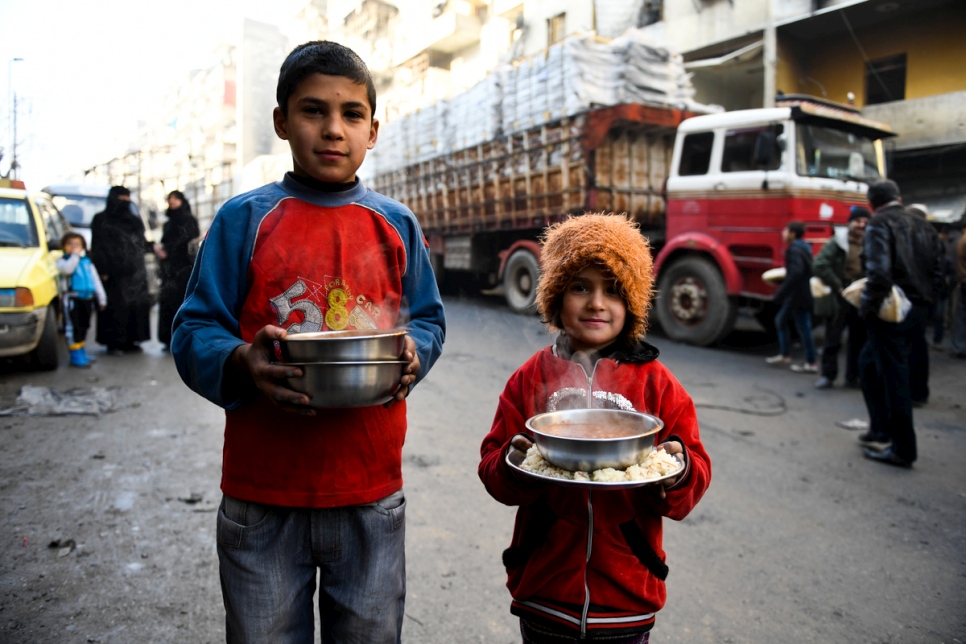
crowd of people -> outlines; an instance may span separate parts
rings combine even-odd
[[[70,231],[61,240],[63,255],[56,263],[61,274],[67,323],[67,336],[71,367],[88,368],[95,357],[83,349],[94,311],[97,310],[96,341],[105,346],[109,356],[142,351],[140,343],[151,339],[150,310],[153,304],[145,255],[151,252],[157,257],[160,269],[159,311],[157,337],[166,349],[169,344],[174,315],[182,301],[193,264],[192,244],[200,235],[199,225],[184,194],[175,190],[167,196],[168,207],[160,243],[150,242],[145,234],[144,224],[140,217],[132,213],[130,191],[122,186],[113,186],[108,193],[105,210],[94,216],[91,225],[91,246],[87,248],[83,236]]]
[[[838,228],[813,260],[810,248],[802,240],[805,225],[794,220],[784,228],[786,277],[773,296],[780,307],[775,319],[780,353],[765,360],[770,364],[789,365],[792,370],[809,373],[821,371],[815,387],[824,391],[833,387],[839,372],[839,352],[846,346],[844,386],[861,390],[869,417],[840,422],[841,427],[866,430],[859,438],[865,456],[872,460],[907,468],[918,458],[911,410],[929,403],[929,345],[927,333],[932,326],[932,346],[940,348],[947,326],[951,326],[951,355],[966,359],[966,244],[961,230],[937,229],[928,220],[928,211],[921,205],[903,206],[898,184],[886,179],[870,186],[867,193],[868,208],[852,207],[846,227]],[[817,361],[811,323],[812,315],[825,321],[825,335],[820,367]],[[793,321],[805,353],[805,362],[794,365],[789,338],[789,320]],[[882,315],[881,310],[890,297],[907,304],[896,319]],[[849,286],[866,278],[853,305],[844,296]]]

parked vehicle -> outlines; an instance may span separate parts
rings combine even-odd
[[[21,181],[0,180],[0,357],[23,356],[43,370],[54,370],[58,365],[58,354],[60,319],[62,313],[58,271],[55,265],[56,257],[62,253],[60,243],[63,234],[72,229],[68,221],[62,217],[47,194],[28,192]]]
[[[83,235],[89,248],[91,243],[91,222],[94,216],[106,208],[106,201],[110,186],[106,185],[80,184],[57,184],[45,187],[42,191],[51,195],[53,202],[76,231]],[[156,301],[159,288],[159,269],[157,259],[150,253],[145,256],[149,279],[149,287],[152,299]],[[145,229],[145,236],[148,241],[155,241],[157,224],[143,214],[137,203],[130,201],[131,214],[142,219]]]
[[[739,306],[748,307],[765,322],[774,314],[769,306],[774,287],[760,280],[764,270],[783,265],[782,229],[789,220],[802,220],[807,226],[806,239],[816,251],[832,234],[832,224],[846,224],[850,206],[864,204],[868,184],[885,176],[881,139],[895,135],[887,126],[865,119],[853,108],[803,96],[784,96],[777,107],[697,116],[673,107],[630,104],[602,107],[381,174],[372,179],[373,188],[408,205],[418,218],[429,243],[438,278],[444,285],[455,278],[487,287],[502,285],[508,305],[517,312],[532,310],[540,267],[539,235],[551,223],[590,211],[613,211],[631,215],[652,244],[658,276],[657,320],[671,339],[698,345],[715,344],[732,330]]]

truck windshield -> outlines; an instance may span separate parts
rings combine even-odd
[[[797,133],[797,171],[798,175],[862,181],[868,183],[881,179],[873,140],[847,132],[819,125],[798,123],[796,127]]]

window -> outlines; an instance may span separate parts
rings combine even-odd
[[[34,218],[29,210],[27,202],[23,199],[3,198],[0,202],[0,246],[27,247],[38,247],[39,241]]]
[[[866,105],[870,105],[905,99],[906,73],[906,54],[898,55],[879,59],[868,62],[866,66]]]
[[[563,40],[566,34],[566,13],[561,13],[548,19],[548,46],[552,45]]]
[[[685,176],[702,175],[707,173],[710,165],[711,154],[714,137],[714,132],[687,134],[683,143],[678,175]]]
[[[779,125],[774,129],[775,137],[771,144],[771,161],[767,167],[755,164],[755,148],[759,136],[766,135],[770,132],[771,128],[767,126],[748,129],[727,131],[725,138],[721,166],[722,172],[733,172],[759,170],[775,170],[780,167],[782,152],[779,138],[783,130],[783,126]]]
[[[798,123],[797,128],[797,171],[798,175],[863,181],[869,183],[879,180],[878,159],[873,141],[867,138],[843,131],[818,125]]]

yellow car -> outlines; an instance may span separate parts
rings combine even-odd
[[[27,192],[22,181],[0,179],[0,357],[24,356],[39,368],[49,370],[57,368],[61,306],[60,282],[55,261],[62,253],[59,240],[71,227],[54,206],[48,194]]]

